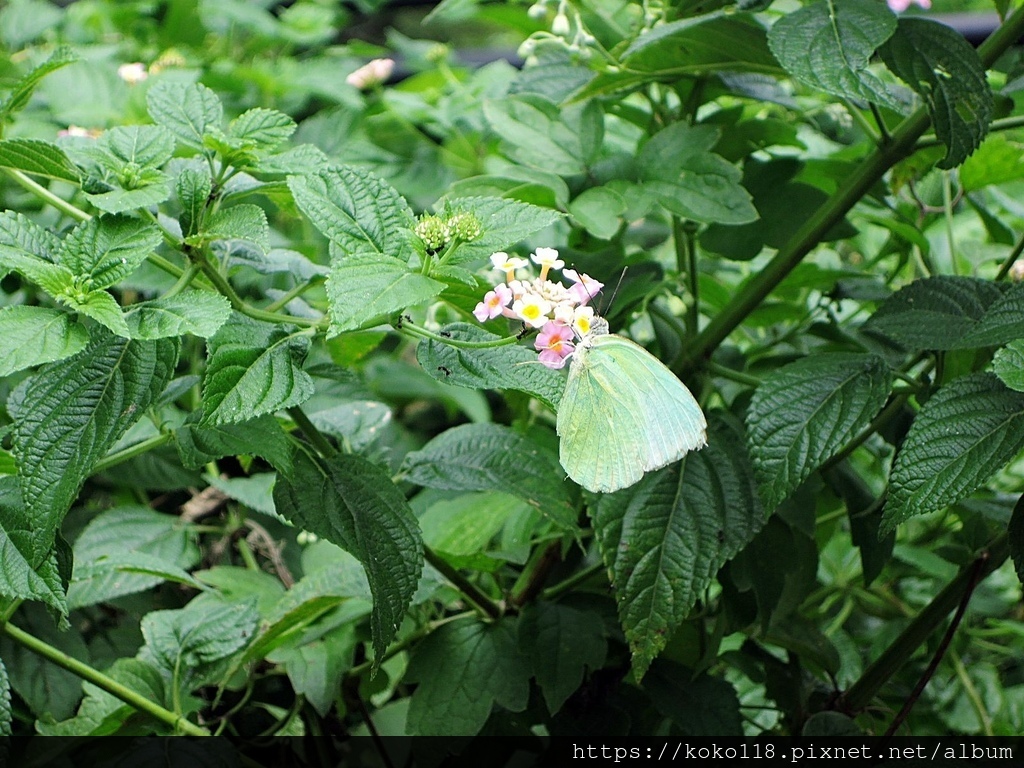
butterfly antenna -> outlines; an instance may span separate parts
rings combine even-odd
[[[612,293],[610,298],[608,300],[606,306],[602,310],[612,306],[622,284],[628,269],[628,265],[623,267],[618,280]],[[603,316],[606,314],[602,311],[601,315]]]

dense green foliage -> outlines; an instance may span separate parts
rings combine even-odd
[[[326,0],[80,0],[63,9],[44,0],[10,0],[0,14],[0,732],[74,735],[159,733],[646,734],[1022,733],[1024,725],[1019,578],[1024,569],[1024,269],[1024,116],[1024,58],[1010,46],[1024,33],[1024,10],[996,1],[1004,25],[978,50],[926,14],[898,17],[880,0],[554,0],[534,5],[445,0],[428,14]],[[473,311],[496,281],[488,256],[549,248],[608,287],[595,302],[616,332],[645,346],[686,382],[707,415],[707,446],[615,493],[592,494],[565,478],[554,428],[566,372],[539,365],[530,328],[501,316],[479,322]],[[502,60],[470,67],[444,40],[519,47],[522,69]],[[404,79],[387,79],[367,58],[397,54]]]

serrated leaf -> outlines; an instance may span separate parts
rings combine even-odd
[[[470,736],[479,733],[496,703],[513,712],[523,711],[528,703],[530,670],[528,663],[518,647],[514,619],[506,617],[487,625],[473,618],[451,622],[432,632],[416,648],[405,676],[408,681],[420,683],[413,694],[408,713],[407,734],[425,736]]]
[[[288,177],[288,185],[299,208],[326,237],[338,246],[343,254],[352,254],[372,252],[398,260],[406,260],[412,255],[411,230],[415,222],[409,205],[394,188],[381,179],[365,171],[345,166],[335,166],[314,174]]]
[[[997,133],[988,137],[981,145],[963,164],[958,173],[958,177],[962,188],[965,192],[977,191],[987,186],[1003,184],[1024,178],[1024,145],[1011,139],[1002,133]]]
[[[76,226],[65,238],[58,252],[59,263],[77,277],[86,278],[88,289],[100,289],[113,285],[133,272],[162,242],[160,230],[154,224],[123,216],[102,216],[93,218]]]
[[[165,181],[158,182],[130,190],[116,189],[107,192],[85,195],[91,204],[100,210],[107,213],[116,214],[139,209],[152,207],[168,199],[170,194],[169,189]]]
[[[337,439],[346,441],[353,452],[363,451],[377,439],[392,420],[392,408],[381,402],[363,400],[343,403],[308,414],[310,420],[318,430]]]
[[[27,253],[50,262],[56,261],[58,252],[61,246],[61,240],[55,234],[33,222],[22,214],[4,210],[0,215],[0,267],[6,267],[4,256],[13,250]]]
[[[283,477],[275,484],[274,499],[278,513],[295,524],[344,549],[357,558],[365,568],[374,602],[371,625],[376,667],[380,662],[415,594],[423,563],[422,539],[415,518],[403,494],[382,468],[355,454],[340,454],[327,461],[313,459],[300,452],[295,455],[294,476],[286,481]]]
[[[530,659],[537,682],[542,690],[550,713],[556,714],[570,695],[578,689],[583,680],[585,669],[598,670],[604,663],[607,651],[603,620],[599,615],[563,604],[536,602],[525,607],[519,622],[519,643],[522,650]]]
[[[80,178],[79,174],[65,154],[58,146],[42,140],[15,138],[0,141],[0,166],[32,174],[74,183],[78,183]]]
[[[886,403],[894,377],[883,359],[873,355],[846,353],[825,353],[813,355],[778,369],[765,378],[755,392],[747,412],[748,444],[761,496],[767,509],[774,509],[819,467],[859,433]]]
[[[687,615],[721,567],[755,536],[765,523],[765,514],[755,489],[753,473],[740,437],[719,416],[709,419],[707,447],[664,469],[647,475],[635,487],[600,496],[592,513],[599,549],[610,572],[620,618],[633,656],[634,673],[639,680]]]
[[[665,71],[665,61],[671,62],[671,71],[677,75],[702,73],[721,69],[778,72],[778,65],[768,48],[764,28],[742,16],[731,16],[718,13],[707,14],[658,25],[638,37],[627,49],[624,55],[624,62],[631,72],[657,73]]]
[[[289,139],[296,129],[296,124],[288,115],[273,109],[256,108],[246,111],[230,123],[228,130],[229,135],[234,137],[252,142],[256,149],[263,150],[272,150]]]
[[[1018,392],[1024,392],[1024,339],[1020,339],[997,351],[993,360],[993,370],[1006,386]]]
[[[569,205],[569,212],[593,236],[606,240],[611,239],[618,231],[622,223],[621,216],[626,210],[626,203],[619,193],[608,187],[592,187],[579,194]]]
[[[212,192],[212,180],[208,166],[200,164],[195,166],[184,168],[178,176],[175,187],[176,193],[183,210],[180,220],[183,237],[188,237],[196,234],[200,229],[206,205]]]
[[[504,250],[563,219],[563,214],[558,211],[504,198],[492,197],[464,197],[450,199],[451,211],[471,213],[479,219],[482,227],[482,235],[477,239],[459,246],[450,262],[457,264],[488,257],[492,252]]]
[[[279,153],[262,157],[257,160],[253,167],[254,172],[261,177],[268,175],[291,175],[314,174],[330,164],[330,160],[324,152],[312,144],[302,144]]]
[[[222,295],[210,291],[188,290],[174,296],[161,298],[129,306],[123,316],[132,338],[151,339],[174,337],[188,333],[203,338],[210,338],[226,323],[231,314],[231,303]]]
[[[209,462],[226,456],[253,455],[264,459],[282,474],[290,475],[292,471],[291,444],[286,433],[275,419],[269,415],[250,420],[240,424],[210,425],[200,425],[196,423],[187,423],[174,433],[182,465],[189,469],[198,469]]]
[[[738,168],[710,151],[719,138],[718,130],[710,126],[691,126],[685,123],[675,123],[654,135],[642,148],[638,160],[645,191],[652,193],[665,209],[680,216],[704,223],[742,224],[754,221],[759,217],[750,195],[741,184],[742,173]]]
[[[133,125],[131,126],[117,126],[108,130],[101,136],[100,141],[113,155],[124,163],[133,163],[141,167],[160,168],[173,156],[175,146],[174,138],[170,131],[158,125]]]
[[[63,615],[67,613],[64,585],[60,576],[52,548],[48,549],[38,546],[33,533],[35,526],[22,501],[17,479],[13,476],[0,477],[0,594],[9,599],[36,600],[43,602]]]
[[[655,707],[672,720],[679,734],[687,737],[716,736],[742,733],[741,705],[735,688],[728,681],[705,674],[694,677],[693,671],[669,661],[659,660],[652,665],[649,675],[645,677],[643,686]]]
[[[327,336],[332,337],[342,332],[357,329],[371,323],[378,323],[385,318],[435,297],[444,290],[445,285],[410,269],[402,260],[388,256],[362,253],[334,261],[326,285],[331,323]]]
[[[869,61],[875,51],[893,35],[897,28],[897,18],[885,5],[872,0],[817,0],[810,4],[781,18],[768,32],[768,42],[772,52],[785,69],[798,80],[836,96],[889,104],[895,106],[885,84],[868,70]]]
[[[13,420],[13,451],[18,463],[18,477],[25,505],[34,520],[37,554],[50,550],[56,530],[95,464],[160,395],[173,373],[179,350],[178,340],[136,341],[98,332],[89,346],[73,358],[48,365],[12,393],[7,405]]]
[[[0,378],[16,371],[69,357],[84,349],[89,339],[88,331],[66,312],[41,307],[23,306],[11,306],[0,309]]]
[[[962,163],[979,145],[987,132],[993,109],[993,97],[985,73],[985,68],[973,46],[967,42],[961,33],[941,23],[927,19],[900,18],[894,36],[878,51],[888,67],[922,97],[928,108],[936,134],[947,147],[946,156],[936,165],[943,169],[953,168]]]
[[[219,425],[242,422],[300,404],[312,396],[314,389],[312,378],[300,368],[309,346],[308,336],[293,336],[279,326],[239,317],[224,326],[208,341],[209,357],[203,383],[203,425]]]
[[[1024,394],[1010,390],[992,373],[980,373],[956,379],[932,396],[917,415],[894,461],[882,526],[883,534],[908,518],[939,510],[968,496],[1024,449]]]
[[[971,339],[975,332],[982,331],[976,338],[994,338],[988,344],[999,344],[1000,326],[1004,325],[1006,311],[1012,315],[1015,305],[1024,310],[1024,288],[1009,289],[1004,285],[974,278],[949,276],[939,276],[917,280],[901,289],[886,300],[865,324],[864,329],[880,333],[911,349],[947,350],[980,346]],[[998,305],[1003,307],[989,319],[988,311]],[[1011,323],[1016,322],[1024,332],[1024,322],[1011,317]],[[1010,335],[1004,342],[1017,337]],[[1008,304],[1000,302],[1005,296]]]
[[[1024,584],[1024,494],[1015,506],[1008,525],[1008,545],[1015,570],[1019,580]]]
[[[212,90],[199,83],[189,84],[165,80],[155,84],[148,90],[146,98],[148,111],[154,122],[166,128],[180,141],[195,148],[202,149],[204,135],[209,129],[220,128],[223,118],[223,108],[219,98]]]
[[[107,601],[113,598],[146,590],[164,581],[167,575],[175,576],[175,580],[196,586],[183,569],[191,568],[199,561],[200,553],[188,528],[175,516],[158,513],[147,507],[135,506],[119,506],[106,511],[96,517],[88,524],[74,544],[74,569],[68,591],[68,607],[75,608]],[[150,573],[139,572],[141,568],[149,569]],[[162,568],[165,574],[158,573],[157,568]]]
[[[59,292],[56,297],[59,301],[72,309],[97,321],[113,333],[122,337],[130,337],[130,332],[117,300],[110,294],[103,290],[94,290],[86,292],[79,292],[71,289]]]
[[[344,673],[352,666],[355,650],[362,642],[353,624],[337,627],[316,640],[296,647],[279,648],[272,652],[270,660],[284,668],[296,693],[302,695],[322,717],[326,717],[339,696]]]
[[[572,130],[561,118],[553,104],[548,102],[549,109],[541,109],[536,104],[521,98],[507,97],[500,100],[486,100],[483,106],[484,114],[492,130],[510,145],[511,154],[524,164],[565,176],[583,174],[587,168],[579,134]]]
[[[417,359],[424,370],[436,379],[445,383],[476,389],[510,389],[524,392],[540,399],[553,410],[557,409],[565,384],[563,375],[538,363],[536,352],[517,344],[467,349],[429,340],[420,344],[417,349]],[[444,327],[440,333],[449,335],[453,340],[475,342],[499,341],[501,337],[467,323],[455,323]]]
[[[200,235],[196,236],[205,240],[240,240],[254,244],[265,254],[270,250],[270,232],[265,212],[258,206],[251,204],[240,204],[216,212],[205,221]]]
[[[0,123],[4,122],[13,114],[19,111],[26,106],[37,84],[48,74],[77,60],[76,56],[70,47],[63,45],[56,48],[48,59],[28,72],[15,83],[6,99],[0,105]]]
[[[13,718],[13,712],[11,706],[11,699],[10,684],[5,667],[1,658],[0,661],[0,737],[7,737],[11,736],[12,732],[11,726]]]
[[[457,491],[500,491],[521,498],[564,529],[575,529],[577,514],[569,495],[569,485],[554,455],[529,439],[507,427],[494,424],[473,424],[454,427],[431,440],[421,450],[408,453],[402,468],[406,480],[425,487]]]

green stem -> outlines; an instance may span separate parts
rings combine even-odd
[[[958,272],[956,254],[953,221],[953,206],[952,183],[950,172],[944,171],[942,175],[943,187],[943,199],[944,217],[946,228],[947,246],[949,250],[950,264],[952,274],[957,276]]]
[[[191,264],[181,275],[175,285],[164,294],[161,298],[170,298],[176,296],[186,289],[195,277],[200,271],[199,265]]]
[[[889,132],[888,127],[876,103],[870,102],[869,107],[877,125],[882,143],[886,143],[891,140],[891,136]]]
[[[31,635],[8,622],[3,622],[0,626],[0,630],[15,642],[32,652],[80,678],[95,685],[138,710],[147,714],[174,728],[178,732],[192,736],[208,736],[209,732],[184,718],[158,705],[106,675]]]
[[[237,294],[226,278],[207,259],[202,259],[199,263],[200,268],[205,276],[210,280],[219,292],[227,298],[235,310],[254,319],[278,324],[287,323],[309,328],[320,328],[324,321],[298,317],[286,314],[268,311],[253,307],[242,300]]]
[[[974,562],[964,567],[959,573],[911,622],[896,639],[863,673],[860,678],[840,697],[838,710],[848,712],[859,712],[866,708],[882,687],[913,655],[945,618],[962,600],[965,590],[970,589],[1000,567],[1009,556],[1008,536],[1004,533],[997,537],[978,557],[983,561],[980,570]]]
[[[483,341],[477,342],[465,341],[439,335],[432,332],[407,320],[403,320],[398,329],[414,337],[432,340],[453,347],[470,349],[489,348],[505,346],[514,344],[519,340],[515,336],[498,339],[491,341]]]
[[[146,453],[171,441],[172,437],[171,433],[160,433],[114,453],[108,454],[97,462],[93,469],[93,473],[100,473],[131,459]]]
[[[86,221],[92,218],[89,214],[54,194],[20,171],[7,168],[3,168],[4,173],[21,186],[48,204],[69,216],[79,221]]]
[[[317,276],[304,283],[300,283],[287,292],[270,304],[265,307],[263,311],[274,312],[283,308],[292,300],[300,296],[315,285],[323,280],[321,276]]]
[[[861,129],[869,138],[873,144],[878,145],[885,143],[882,134],[869,122],[860,109],[855,106],[851,100],[843,98],[842,102],[848,112]],[[881,126],[880,116],[875,105],[871,104],[872,112],[879,126]]]
[[[582,569],[573,575],[543,591],[540,596],[542,600],[551,600],[573,589],[603,571],[607,567],[600,561]]]
[[[753,376],[740,372],[719,364],[712,361],[708,361],[705,366],[708,371],[713,374],[736,382],[750,386],[755,388],[761,384],[761,380]]]
[[[467,600],[477,606],[493,619],[500,618],[502,612],[501,608],[469,581],[453,567],[445,561],[428,547],[424,545],[424,555],[426,561],[443,575],[460,591]]]
[[[1013,248],[1001,266],[995,278],[995,281],[1001,281],[1008,275],[1013,265],[1020,257],[1024,250],[1024,235],[1022,235],[1015,244]]]
[[[989,134],[1000,131],[1016,129],[1024,126],[1024,116],[1015,116],[992,120],[987,129]],[[918,151],[938,146],[943,146],[944,144],[937,136],[930,134],[924,136],[915,144],[915,151]]]
[[[893,133],[890,142],[877,148],[845,180],[832,197],[813,214],[763,269],[740,287],[733,301],[708,324],[684,353],[676,367],[677,371],[685,370],[697,359],[708,357],[818,244],[831,228],[837,224],[885,174],[896,163],[914,152],[917,142],[931,122],[926,108],[920,108],[900,124]],[[986,69],[1024,33],[1024,7],[1019,9],[981,45],[978,52]]]
[[[877,431],[900,412],[910,396],[910,392],[903,392],[893,397],[886,407],[880,412],[875,417],[864,430],[852,439],[833,456],[821,465],[820,471],[824,472],[837,465],[848,457]]]
[[[675,216],[672,219],[673,234],[678,271],[686,276],[687,288],[691,296],[691,303],[687,308],[687,328],[690,334],[696,334],[699,329],[700,303],[699,294],[699,276],[697,270],[697,263],[696,246],[693,226]]]
[[[315,425],[309,419],[301,407],[295,406],[287,409],[288,413],[303,434],[317,450],[323,458],[328,459],[338,455],[338,451]]]
[[[475,611],[465,611],[429,623],[417,631],[394,643],[390,646],[381,659],[382,664],[440,627],[449,623],[477,615]],[[351,668],[345,675],[350,678],[358,677],[373,668],[374,660],[368,660]]]

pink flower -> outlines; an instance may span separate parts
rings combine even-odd
[[[915,4],[924,9],[929,9],[931,6],[931,0],[887,0],[887,4],[891,10],[898,13],[906,11],[910,6]]]
[[[488,292],[480,303],[474,309],[473,314],[480,323],[494,318],[503,313],[503,310],[512,298],[512,291],[504,284],[499,284],[493,290]]]
[[[372,60],[348,75],[345,81],[350,85],[362,90],[378,85],[386,81],[394,69],[395,63],[392,59],[380,58]]]
[[[568,290],[574,301],[581,306],[585,305],[603,289],[604,285],[598,281],[586,274],[577,272],[578,271],[570,269],[568,270],[563,270],[562,274],[570,279],[573,283]]]
[[[576,348],[572,342],[573,332],[567,325],[550,321],[546,323],[535,341],[535,348],[540,351],[539,359],[541,363],[550,368],[557,369],[564,367],[566,361]]]

